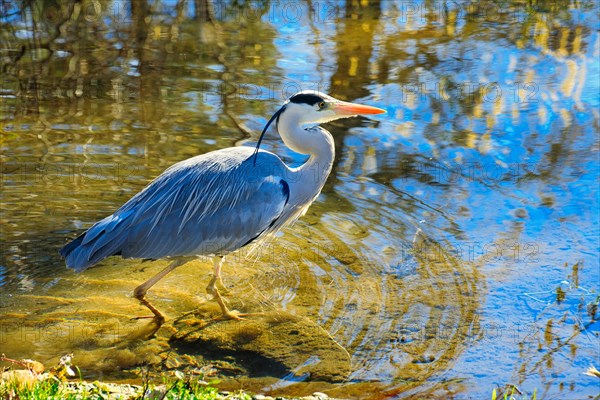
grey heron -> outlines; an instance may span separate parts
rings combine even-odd
[[[171,166],[111,215],[99,221],[60,250],[68,267],[80,272],[110,256],[156,260],[165,258],[170,260],[170,265],[134,289],[134,296],[152,312],[156,330],[166,321],[164,315],[146,299],[146,292],[172,270],[200,256],[213,256],[214,274],[206,290],[214,296],[225,318],[240,318],[241,314],[227,307],[219,294],[217,283],[222,286],[221,271],[224,256],[245,246],[257,244],[303,215],[319,194],[331,170],[334,159],[334,139],[327,130],[314,125],[352,116],[385,113],[384,109],[346,102],[316,91],[302,91],[290,97],[266,124],[255,148],[236,147],[217,150],[185,160]],[[286,146],[296,152],[310,156],[305,163],[295,168],[289,168],[277,155],[259,148],[269,124],[274,123]]]

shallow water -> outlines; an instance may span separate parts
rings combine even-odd
[[[256,252],[231,255],[223,269],[230,300],[243,311],[280,313],[305,318],[328,334],[351,355],[351,369],[346,382],[313,382],[301,374],[245,369],[239,358],[231,364],[243,368],[222,383],[228,387],[302,395],[318,390],[342,397],[489,398],[494,387],[515,384],[527,395],[537,390],[538,398],[586,398],[598,395],[598,381],[582,374],[591,363],[598,366],[600,325],[596,308],[599,300],[598,196],[599,60],[597,2],[482,3],[464,5],[427,2],[214,2],[209,19],[198,2],[130,2],[38,3],[22,10],[17,2],[2,6],[1,63],[2,181],[0,291],[0,352],[12,358],[30,358],[51,364],[70,351],[86,379],[137,380],[133,371],[144,363],[172,370],[190,364],[181,359],[171,364],[160,359],[177,324],[163,328],[154,341],[127,343],[123,338],[144,326],[128,317],[147,313],[130,296],[134,287],[165,266],[165,262],[143,263],[112,258],[78,275],[66,269],[57,252],[63,244],[117,208],[172,163],[227,146],[253,145],[263,125],[286,97],[301,89],[319,89],[340,98],[386,108],[387,115],[338,121],[325,126],[335,135],[337,159],[325,188],[306,216]],[[183,266],[153,288],[148,296],[173,319],[199,306],[209,306],[204,291],[212,266],[206,259]],[[290,152],[272,131],[262,145],[291,164],[299,165],[306,157]],[[291,351],[307,351],[299,341]]]

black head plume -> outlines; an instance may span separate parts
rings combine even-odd
[[[323,102],[326,100],[316,94],[308,93],[300,92],[300,93],[293,95],[289,100],[290,102],[300,104],[307,104],[312,106],[318,103]]]
[[[281,113],[285,110],[286,106],[284,105],[274,114],[273,115],[267,123],[262,132],[257,143],[253,156],[254,156],[254,166],[256,163],[256,161],[259,148],[263,138],[267,130],[271,123],[279,117]]]

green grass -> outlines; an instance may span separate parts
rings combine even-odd
[[[219,390],[216,388],[211,386],[178,379],[170,385],[167,385],[168,389],[164,398],[166,400],[197,400],[195,399],[210,400],[220,398],[218,394]],[[247,397],[251,400],[251,396]]]
[[[51,379],[48,379],[36,382],[32,384],[28,384],[14,380],[0,382],[0,398],[5,399],[34,399],[75,398],[74,396],[65,396],[65,394],[61,388],[61,382]]]
[[[46,379],[35,381],[29,384],[18,380],[0,381],[0,398],[10,400],[39,400],[60,400],[83,400],[115,398],[130,399],[183,400],[210,400],[224,398],[218,395],[219,390],[210,384],[179,379],[160,385],[146,384],[142,387],[133,387],[121,397],[117,397],[114,389],[111,396],[111,389],[117,387],[97,382],[93,383],[80,382],[65,383],[52,377]],[[244,399],[251,399],[251,395],[237,394],[235,398]]]
[[[204,376],[186,376],[182,371],[174,371],[174,377],[165,377],[160,385],[151,383],[147,371],[141,370],[143,385],[120,385],[108,383],[96,382],[91,383],[84,381],[78,367],[74,367],[79,373],[79,379],[68,380],[68,377],[75,377],[76,374],[72,367],[72,354],[64,355],[57,366],[47,369],[40,363],[32,360],[17,360],[5,357],[2,353],[0,361],[12,363],[13,367],[0,371],[0,399],[5,400],[63,400],[114,399],[133,400],[137,399],[166,400],[204,400],[223,399],[228,397],[219,395],[219,390],[214,386],[218,381],[208,383],[203,380]],[[252,398],[248,395],[241,393],[233,395],[237,399],[245,400]]]

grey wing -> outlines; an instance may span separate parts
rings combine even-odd
[[[144,258],[157,259],[165,257],[223,254],[237,249],[251,242],[269,229],[282,214],[289,198],[289,186],[285,179],[285,166],[278,157],[266,152],[260,152],[255,166],[252,157],[252,149],[236,148],[211,153],[176,164],[160,176],[141,192],[126,203],[112,215],[97,223],[85,233],[61,250],[69,265],[77,270],[82,270],[111,255],[120,255],[127,258]]]

